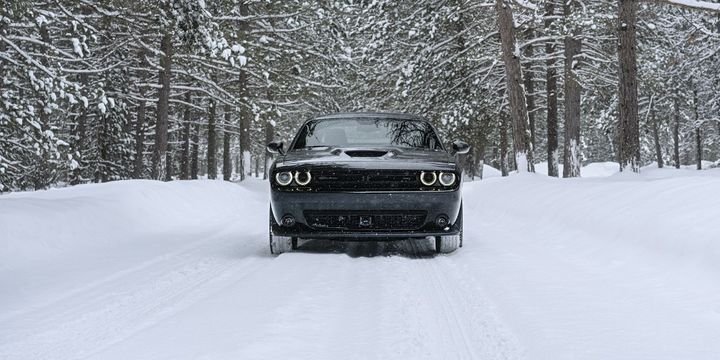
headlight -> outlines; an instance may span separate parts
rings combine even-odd
[[[295,180],[298,185],[303,186],[304,186],[310,183],[311,179],[311,175],[309,171],[301,172],[296,170],[295,175]]]
[[[293,179],[292,172],[283,171],[281,172],[276,173],[275,178],[276,182],[280,185],[282,186],[286,186],[290,184]]]
[[[424,171],[420,173],[420,180],[423,185],[427,186],[431,186],[436,182],[437,178],[437,176],[435,172],[424,172]]]
[[[449,186],[453,185],[456,179],[456,175],[452,172],[446,173],[441,172],[438,177],[439,181],[440,184],[444,186]]]

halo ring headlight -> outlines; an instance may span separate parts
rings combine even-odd
[[[420,174],[420,180],[423,185],[428,186],[432,186],[437,180],[437,174],[434,172],[428,172],[422,171]]]
[[[295,175],[295,180],[298,185],[303,186],[304,186],[309,184],[311,180],[311,176],[310,171],[305,171],[304,174],[306,178],[307,179],[301,180],[301,172],[296,170]]]
[[[454,184],[456,180],[456,176],[455,174],[451,172],[446,172],[448,173],[441,172],[438,177],[438,180],[441,185],[446,186],[450,186]]]
[[[286,171],[282,171],[277,173],[276,172],[275,178],[276,182],[280,185],[282,186],[286,186],[292,183],[293,177],[291,172]]]

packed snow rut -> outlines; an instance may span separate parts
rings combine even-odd
[[[0,354],[2,358],[23,359],[97,359],[214,358],[271,359],[280,358],[315,359],[321,354],[330,358],[363,359],[437,359],[518,358],[519,352],[482,296],[466,288],[455,289],[458,278],[449,256],[435,256],[432,243],[425,241],[337,243],[324,241],[303,242],[299,251],[274,257],[267,254],[264,241],[257,236],[236,238],[237,228],[222,231],[89,284],[60,295],[54,300],[25,311],[5,316],[1,330]]]
[[[229,277],[223,287],[217,287],[203,298],[173,316],[95,354],[99,358],[153,358],[158,356],[166,358],[212,358],[273,359],[281,358],[314,359],[319,357],[353,359],[404,359],[409,358],[432,359],[446,358],[459,359],[507,359],[520,358],[514,342],[480,294],[464,289],[449,290],[455,286],[457,274],[450,273],[432,262],[446,257],[433,258],[430,243],[418,244],[411,242],[387,243],[342,243],[342,250],[333,247],[331,243],[313,241],[302,245],[300,252],[280,255],[277,259],[269,256],[257,258],[260,265],[246,276]],[[146,350],[164,342],[170,344],[186,344],[182,347],[161,346],[163,353],[153,353]]]

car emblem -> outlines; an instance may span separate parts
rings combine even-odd
[[[372,225],[372,217],[370,216],[360,216],[358,225],[361,227],[368,227]]]

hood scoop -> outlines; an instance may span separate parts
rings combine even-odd
[[[347,150],[343,152],[349,156],[354,158],[357,157],[362,157],[373,158],[380,157],[384,156],[388,154],[388,151],[380,150]]]

